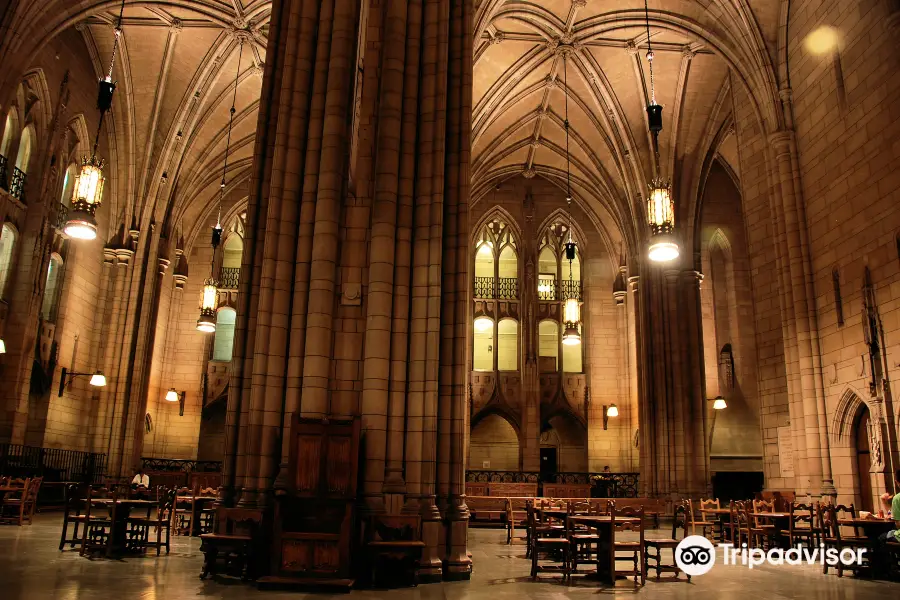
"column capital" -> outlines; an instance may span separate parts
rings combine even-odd
[[[182,274],[178,273],[174,273],[173,277],[175,284],[175,289],[183,290],[187,280],[187,275]]]
[[[158,262],[159,264],[159,271],[160,275],[164,275],[171,263],[170,259],[163,258],[159,258]]]
[[[115,255],[118,260],[120,264],[128,264],[133,256],[135,251],[127,248],[119,248],[115,250]]]
[[[104,263],[111,264],[115,263],[116,257],[116,249],[111,247],[104,247],[103,252],[103,259]]]
[[[681,276],[683,280],[688,281],[695,280],[698,286],[699,286],[705,278],[704,274],[699,271],[695,270],[685,270],[681,272]]]
[[[795,134],[793,130],[781,130],[769,135],[769,143],[778,154],[790,154],[795,138]]]
[[[640,279],[641,276],[635,275],[628,278],[628,284],[632,292],[636,293],[638,291]]]

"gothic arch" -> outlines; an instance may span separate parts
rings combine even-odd
[[[871,415],[875,414],[868,402],[862,399],[862,395],[853,386],[848,384],[843,392],[835,410],[830,430],[833,444],[847,448],[852,446],[854,442],[853,438],[855,424],[860,414],[867,407]]]
[[[478,239],[483,228],[493,221],[498,220],[506,224],[510,229],[511,234],[515,242],[521,246],[523,242],[523,235],[520,226],[510,212],[501,206],[493,206],[482,216],[471,230],[470,237],[470,247],[473,248]]]
[[[518,418],[514,415],[513,411],[504,405],[495,402],[491,403],[499,394],[499,385],[492,395],[491,401],[474,415],[472,417],[470,421],[470,431],[473,431],[481,421],[490,416],[497,416],[503,419],[512,427],[515,432],[521,448],[523,440],[521,427]]]

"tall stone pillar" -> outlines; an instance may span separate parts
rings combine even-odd
[[[308,418],[360,417],[364,428],[361,499],[363,513],[406,510],[423,516],[421,582],[469,575],[463,475],[466,403],[465,367],[468,301],[468,215],[473,7],[471,0],[392,0],[376,5],[324,0],[274,0],[270,26],[238,302],[232,376],[227,407],[225,481],[221,502],[268,508],[273,492],[286,482],[287,430],[295,413]]]

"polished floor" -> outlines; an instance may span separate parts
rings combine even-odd
[[[900,597],[900,584],[880,581],[858,580],[850,576],[823,575],[818,568],[806,566],[768,566],[750,570],[744,567],[718,565],[708,574],[686,583],[684,577],[657,582],[651,578],[637,593],[631,582],[622,580],[614,588],[576,579],[573,585],[562,585],[557,577],[551,576],[533,583],[529,576],[530,562],[524,559],[523,545],[506,546],[504,533],[498,530],[472,529],[470,546],[475,566],[471,581],[428,585],[394,591],[372,590],[351,592],[351,597],[408,600],[554,600],[564,598],[591,598],[599,595],[638,596],[663,600],[684,598],[707,599],[722,598],[756,600],[810,599],[835,600],[884,600]],[[61,514],[52,513],[37,516],[34,525],[22,527],[0,526],[0,600],[50,599],[65,600],[127,598],[131,600],[180,600],[200,598],[235,599],[249,597],[270,598],[322,598],[330,596],[291,592],[259,591],[238,582],[201,581],[198,577],[202,561],[198,538],[175,538],[171,554],[158,558],[154,555],[118,561],[81,558],[76,551],[57,551]]]

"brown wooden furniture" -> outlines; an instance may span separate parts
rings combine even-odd
[[[504,497],[476,496],[466,498],[466,503],[470,512],[470,522],[501,524],[506,520],[508,499]]]
[[[114,501],[111,509],[108,513],[103,505],[94,505],[97,500],[106,496],[107,490],[100,491],[99,498],[96,491],[89,486],[85,500],[84,513],[84,526],[81,539],[80,555],[100,553],[109,554],[113,521],[116,515],[116,505]]]
[[[488,496],[515,497],[536,497],[538,492],[538,483],[496,483],[492,482],[488,484]]]
[[[157,506],[149,506],[146,516],[135,517],[129,516],[126,520],[128,530],[129,546],[136,550],[144,550],[149,547],[155,547],[157,556],[161,554],[161,549],[164,545],[167,555],[170,550],[170,540],[172,517],[175,499],[175,491],[170,491],[159,500]],[[151,541],[151,527],[156,535],[155,541]],[[163,540],[163,530],[166,534]]]
[[[543,497],[560,498],[590,498],[591,488],[590,484],[553,483],[544,483],[542,493]]]
[[[595,562],[602,539],[596,530],[585,525],[574,522],[572,518],[579,515],[598,515],[599,511],[597,505],[588,501],[570,501],[567,506],[566,517],[566,536],[570,543],[570,550],[569,554],[570,566],[569,575],[578,574],[578,568],[581,563],[587,564]]]
[[[421,517],[417,515],[378,515],[371,518],[366,522],[365,545],[371,581],[376,588],[393,588],[419,584],[417,573],[425,544],[421,539]]]
[[[672,532],[670,538],[645,538],[645,552],[644,556],[645,572],[654,569],[656,573],[656,579],[660,580],[662,572],[674,572],[676,580],[682,571],[677,565],[675,559],[675,550],[680,541],[678,531],[682,530],[681,538],[689,536],[687,512],[687,503],[679,503],[675,508],[672,521]],[[663,563],[662,550],[672,550],[672,563]],[[691,576],[687,574],[687,581],[691,581]]]
[[[646,569],[644,560],[645,550],[644,519],[643,508],[628,507],[620,508],[616,506],[615,517],[623,517],[632,521],[615,521],[610,529],[610,543],[612,547],[612,567],[616,576],[633,576],[635,585],[644,585],[646,580]],[[631,569],[618,569],[616,563],[622,553],[630,555],[633,565]],[[625,540],[622,534],[629,531],[638,533],[638,540]]]
[[[693,500],[688,499],[688,518],[692,535],[698,535],[698,528],[701,536],[706,537],[710,537],[710,532],[715,533],[716,522],[712,521],[707,521],[704,517],[701,511],[701,518],[697,519]],[[708,505],[706,510],[713,509],[719,509],[718,500],[714,500],[716,505]],[[709,503],[714,501],[707,501],[701,500],[701,506],[704,502]]]
[[[13,523],[20,526],[26,523],[31,526],[37,502],[37,497],[43,478],[37,477],[24,480],[21,490],[15,485],[10,485],[11,491],[7,492],[0,501],[0,522]]]
[[[790,517],[788,529],[780,531],[781,536],[787,538],[789,547],[794,547],[799,543],[804,543],[811,548],[818,547],[821,534],[821,530],[816,526],[815,515],[815,508],[814,504],[809,504],[790,502]]]
[[[85,491],[84,487],[78,484],[71,484],[66,487],[62,529],[59,547],[61,552],[66,544],[73,548],[82,541],[79,533],[79,526],[85,522],[86,518],[85,512],[86,506],[84,498]],[[71,523],[73,526],[71,537],[67,537],[68,528]]]
[[[542,519],[536,509],[531,508],[528,512],[529,517],[530,541],[530,554],[532,562],[531,573],[532,579],[536,580],[539,573],[544,572],[550,572],[561,573],[564,581],[570,576],[569,541],[565,536],[561,535],[562,531],[555,528]],[[541,562],[542,557],[546,563]]]
[[[289,434],[290,454],[284,488],[277,489],[270,552],[270,575],[259,580],[259,584],[332,586],[347,589],[353,585],[351,547],[354,531],[360,428],[360,419],[336,420],[301,419],[296,412]]]
[[[873,540],[858,534],[856,509],[853,504],[848,506],[842,505],[820,504],[818,508],[820,525],[823,531],[823,543],[827,549],[835,549],[839,552],[846,548],[854,550],[862,548],[867,550],[866,554],[870,554],[874,549]],[[843,577],[844,565],[839,561],[835,566],[839,577]],[[850,569],[857,575],[869,565],[860,565]],[[846,535],[842,530],[842,526],[848,528],[853,527],[854,535]],[[823,566],[823,573],[828,574],[829,565],[826,561]]]
[[[529,504],[533,505],[534,499],[521,497],[507,498],[507,515],[506,519],[507,529],[507,544],[511,544],[514,539],[523,539],[515,537],[515,529],[518,527],[526,532],[525,540],[527,545],[526,555],[529,551],[530,545],[528,535],[528,517],[527,512]]]
[[[745,504],[749,513],[748,518],[751,526],[754,544],[758,546],[763,546],[770,548],[776,545],[784,546],[787,538],[782,538],[780,532],[789,528],[789,524],[791,516],[789,512],[777,512],[773,511],[755,512],[750,512],[749,502]]]
[[[226,574],[238,577],[245,580],[255,578],[257,565],[261,526],[263,517],[262,510],[219,507],[216,512],[215,529],[213,533],[200,534],[201,544],[200,550],[204,555],[203,567],[200,575],[201,579],[217,574],[221,563]]]
[[[175,490],[176,492],[173,514],[173,527],[175,534],[180,536],[191,535],[194,524],[194,503],[193,492],[188,488],[182,487]]]
[[[590,575],[605,583],[615,586],[615,555],[612,550],[613,534],[610,530],[614,524],[631,523],[636,526],[642,523],[642,519],[620,516],[614,516],[610,514],[603,515],[574,515],[569,518],[574,524],[583,525],[596,531],[601,540],[597,550],[596,572]],[[616,508],[612,506],[612,512]]]
[[[465,485],[465,492],[467,497],[477,496],[480,497],[484,496],[488,496],[488,482],[467,482]]]

